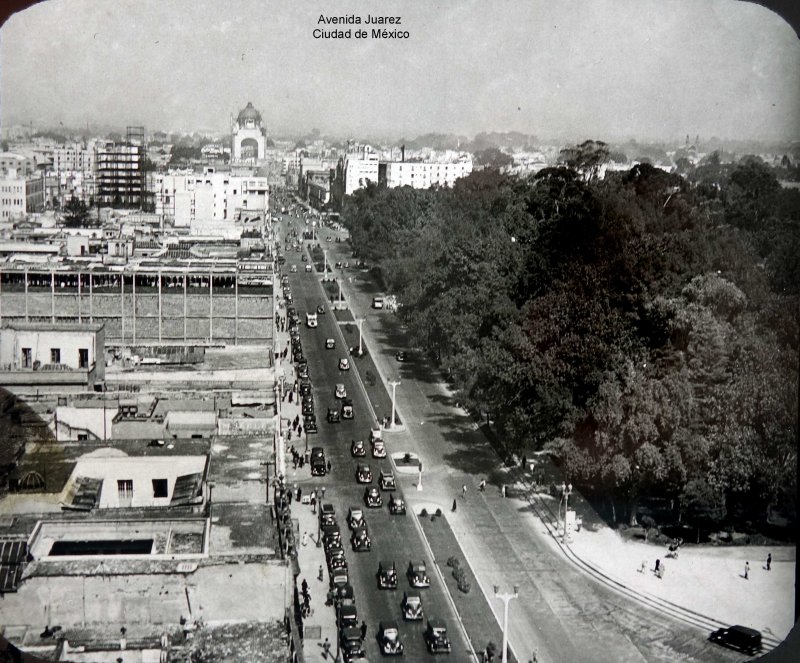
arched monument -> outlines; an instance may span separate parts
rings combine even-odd
[[[240,111],[232,127],[232,161],[257,161],[265,158],[266,138],[266,130],[263,126],[261,114],[254,108],[252,103],[248,102],[245,108]]]

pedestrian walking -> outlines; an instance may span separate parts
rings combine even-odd
[[[466,484],[463,484],[462,487],[462,496],[464,499],[466,498],[467,490]]]
[[[323,581],[324,577],[324,570],[322,565],[319,566],[318,575],[318,579],[319,581]]]
[[[770,552],[767,557],[766,564],[766,570],[769,571],[771,570],[772,556]]]
[[[486,480],[484,479],[482,479],[479,484],[479,490],[480,492],[484,492],[486,484]]]
[[[299,502],[301,501],[302,492],[302,488],[298,486],[296,493],[296,501]]]
[[[303,432],[303,427],[302,425],[298,425],[298,436],[301,436]]]
[[[289,392],[288,397],[288,401],[290,405],[293,401],[293,392]]]
[[[457,500],[454,499],[452,507],[452,511],[455,512],[456,512],[457,508]]]
[[[327,660],[328,657],[330,653],[331,648],[331,644],[328,638],[326,637],[324,642],[322,646],[323,650],[323,657]]]
[[[305,459],[302,455],[299,460],[299,465],[301,470],[304,467],[305,463]]]
[[[639,570],[640,573],[644,574],[645,571],[647,567],[647,560],[645,559],[643,559]]]
[[[505,498],[507,494],[507,488],[505,484],[503,484],[501,489],[502,497]]]
[[[661,563],[660,559],[656,559],[655,564],[654,572],[657,574],[658,574],[661,564]]]
[[[301,542],[301,545],[305,547],[307,544],[308,535],[306,531],[304,531]]]
[[[749,579],[749,572],[750,568],[749,561],[746,561],[744,571],[744,579],[747,580]]]
[[[304,578],[301,584],[301,588],[304,595],[308,593],[309,589],[309,586],[306,579]]]
[[[328,460],[327,463],[327,472],[330,473],[331,471],[332,465],[330,460]],[[324,497],[324,494],[323,495]]]
[[[361,638],[363,641],[366,637],[367,631],[367,626],[366,622],[362,620],[361,627]]]
[[[298,458],[297,456],[293,456],[293,467],[296,471],[298,464]]]

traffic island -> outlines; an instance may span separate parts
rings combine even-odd
[[[480,652],[484,651],[488,644],[502,642],[502,629],[495,619],[487,619],[487,615],[494,614],[473,573],[445,516],[428,510],[425,517],[420,515],[418,519],[434,557],[434,561],[439,569],[474,650]],[[514,663],[518,661],[510,651],[508,661]]]

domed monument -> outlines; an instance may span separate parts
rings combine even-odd
[[[266,136],[266,131],[263,127],[261,114],[254,107],[252,103],[248,102],[245,108],[241,110],[232,125],[232,160],[254,162],[265,158]]]

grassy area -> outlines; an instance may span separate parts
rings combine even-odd
[[[492,641],[497,647],[496,661],[500,659],[500,650],[502,646],[502,631],[496,620],[487,618],[491,613],[491,609],[473,574],[449,525],[444,517],[429,516],[418,518],[433,552],[435,562],[444,576],[447,589],[453,600],[475,651],[479,653]],[[458,560],[459,566],[464,572],[464,580],[470,585],[470,591],[466,593],[459,590],[457,581],[453,574],[453,568],[446,563],[451,557]],[[516,659],[509,653],[509,661],[516,663]],[[452,630],[456,625],[448,625]]]

